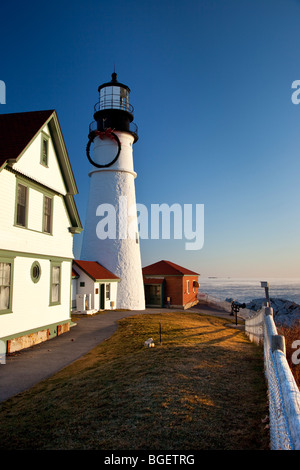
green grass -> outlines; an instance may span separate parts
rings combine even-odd
[[[186,312],[138,315],[120,321],[118,331],[110,338],[86,355],[51,378],[46,380],[29,390],[1,404],[0,413],[0,449],[57,449],[154,450],[269,449],[269,436],[261,421],[267,413],[267,394],[263,368],[263,356],[261,348],[250,343],[242,331],[226,326],[227,320]],[[144,341],[151,336],[155,342],[155,348],[144,348]],[[162,345],[159,344],[159,319],[162,327]]]

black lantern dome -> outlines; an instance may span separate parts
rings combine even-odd
[[[103,84],[98,87],[99,95],[99,99],[94,108],[94,117],[95,121],[90,125],[90,132],[94,130],[102,132],[106,131],[108,129],[123,131],[131,133],[134,137],[134,142],[138,141],[137,127],[133,122],[133,108],[129,101],[130,88],[128,86],[118,82],[116,73],[114,71],[111,81]]]

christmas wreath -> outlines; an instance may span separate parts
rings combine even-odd
[[[112,166],[117,160],[120,154],[121,149],[121,145],[120,141],[118,137],[113,131],[113,130],[109,128],[104,131],[92,131],[89,135],[89,140],[86,148],[86,152],[88,159],[92,165],[96,166],[98,168],[104,168]],[[116,155],[114,159],[110,162],[106,164],[99,164],[93,161],[91,157],[90,156],[90,147],[96,136],[97,136],[102,140],[105,138],[109,138],[115,141],[117,141],[116,142],[118,146],[118,150]]]

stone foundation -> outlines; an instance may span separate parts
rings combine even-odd
[[[48,340],[49,338],[49,330],[47,329],[45,330],[39,331],[34,333],[18,337],[7,341],[7,353],[9,354],[32,346]]]
[[[45,341],[49,340],[49,329],[46,329],[29,334],[24,335],[11,339],[7,341],[7,354],[22,350],[41,343]],[[57,336],[67,332],[70,330],[70,323],[68,322],[63,324],[57,325]]]

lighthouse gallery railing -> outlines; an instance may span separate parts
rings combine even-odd
[[[104,97],[100,98],[100,100],[95,104],[94,108],[94,112],[97,112],[102,110],[111,109],[115,109],[129,112],[129,113],[133,114],[134,110],[133,106],[125,99],[120,98],[120,96],[115,94],[106,94]]]
[[[129,131],[137,135],[138,135],[138,127],[135,123],[131,122],[129,125]],[[97,129],[97,123],[96,121],[92,121],[89,126],[89,132],[96,131]]]

